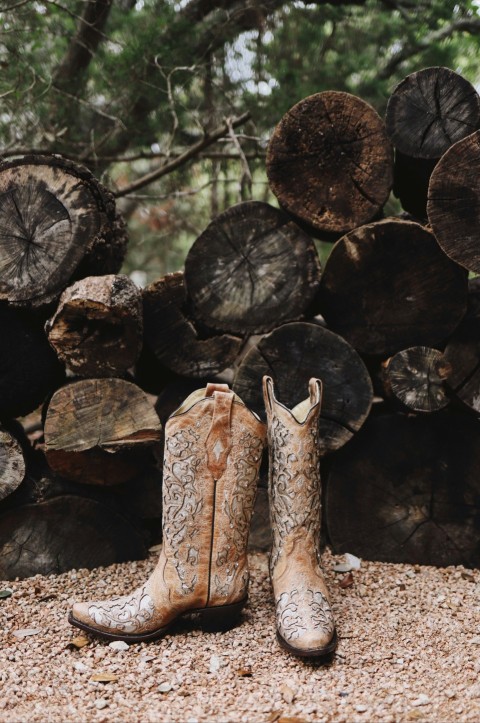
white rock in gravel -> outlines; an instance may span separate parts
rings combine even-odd
[[[88,670],[88,668],[85,664],[80,661],[78,661],[74,663],[74,669],[80,672],[84,672]]]
[[[333,570],[336,572],[347,572],[355,570],[359,570],[361,567],[361,559],[350,553],[345,553],[344,557],[346,562],[334,565]]]
[[[162,683],[158,686],[158,688],[159,692],[164,693],[166,693],[172,690],[172,686],[170,683],[166,682]]]
[[[420,706],[427,705],[431,702],[428,696],[424,694],[420,694],[418,698],[416,700],[412,701],[412,705],[415,706]]]
[[[98,710],[102,710],[107,707],[108,707],[109,704],[107,700],[101,698],[96,700],[94,705]]]
[[[367,706],[363,705],[356,705],[355,708],[356,711],[360,713],[368,711],[367,710]]]
[[[42,629],[33,628],[30,628],[26,629],[22,629],[14,631],[12,633],[16,638],[22,639],[26,637],[38,634],[43,631],[40,630]]]
[[[109,647],[112,649],[119,651],[124,651],[129,649],[129,646],[126,642],[119,640],[118,641],[114,641],[109,643]]]
[[[221,656],[213,654],[210,659],[209,669],[211,673],[218,673],[219,670],[226,665],[225,659]]]

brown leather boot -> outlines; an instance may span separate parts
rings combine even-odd
[[[68,620],[78,627],[106,638],[135,642],[155,639],[164,635],[176,618],[187,613],[198,613],[210,624],[225,627],[235,622],[246,602],[249,576],[246,553],[250,521],[257,487],[258,473],[265,441],[265,426],[225,384],[210,384],[205,388],[192,393],[166,423],[163,488],[163,545],[157,565],[147,582],[130,595],[103,602],[75,603]]]
[[[277,639],[282,647],[298,656],[322,657],[333,652],[338,642],[328,594],[321,567],[320,539],[321,517],[321,491],[318,444],[318,429],[321,406],[322,385],[319,379],[311,379],[309,383],[310,397],[290,410],[275,399],[273,380],[267,376],[262,379],[266,409],[270,461],[269,470],[269,498],[273,543],[270,561],[270,571],[276,607]]]

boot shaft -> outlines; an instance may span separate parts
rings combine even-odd
[[[245,596],[248,582],[246,555],[249,528],[256,492],[259,468],[265,441],[265,427],[260,421],[227,386],[210,384],[206,389],[195,391],[167,421],[164,461],[163,497],[164,571],[174,595],[198,599],[198,606],[222,605]]]

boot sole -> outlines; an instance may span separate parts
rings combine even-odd
[[[294,655],[298,657],[319,658],[325,658],[332,655],[336,648],[338,643],[337,631],[334,629],[334,634],[329,644],[323,647],[319,648],[300,649],[295,647],[290,644],[282,637],[277,630],[277,640],[282,648]]]
[[[187,610],[176,617],[167,625],[147,633],[135,634],[123,633],[125,634],[110,633],[99,629],[75,618],[70,610],[68,617],[68,622],[72,625],[81,629],[98,637],[109,640],[121,640],[129,643],[146,642],[156,640],[164,636],[174,625],[177,621],[186,616],[197,614],[201,619],[202,627],[210,631],[225,631],[235,626],[238,622],[242,611],[247,602],[247,597],[240,602],[228,605],[194,609]]]

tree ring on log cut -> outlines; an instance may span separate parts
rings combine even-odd
[[[445,253],[456,262],[471,271],[480,274],[480,131],[477,131],[452,146],[442,157],[432,173],[429,185],[427,208],[428,218],[436,238]]]
[[[388,198],[393,182],[393,151],[382,120],[369,104],[357,97],[344,92],[326,91],[305,98],[290,109],[282,118],[273,133],[268,148],[266,164],[270,187],[284,208],[318,230],[333,232],[344,232],[372,220],[382,208]]]
[[[0,577],[9,580],[28,577],[38,574],[46,575],[59,574],[71,569],[92,568],[133,560],[143,559],[147,553],[142,537],[130,522],[117,512],[94,500],[73,495],[63,495],[42,503],[22,506],[8,511],[0,516]]]
[[[246,354],[237,371],[233,386],[235,391],[247,405],[264,419],[265,415],[261,381],[266,373],[274,378],[278,401],[291,408],[308,397],[308,382],[313,376],[323,381],[323,398],[320,422],[320,450],[322,454],[333,451],[344,445],[362,425],[370,410],[373,398],[372,384],[364,363],[352,347],[343,339],[332,332],[318,325],[304,322],[295,322],[281,326],[263,338]]]
[[[47,460],[53,470],[66,478],[87,484],[112,485],[121,483],[133,478],[144,467],[152,461],[147,451],[160,442],[162,426],[148,396],[136,385],[120,379],[100,379],[82,380],[65,385],[53,395],[47,410],[44,428]]]
[[[401,351],[383,363],[383,378],[387,395],[394,397],[407,409],[417,412],[435,412],[447,406],[450,402],[445,384],[452,371],[451,365],[445,358],[441,351],[430,347],[416,346]]]
[[[326,486],[326,519],[329,536],[335,553],[351,552],[365,559],[389,562],[446,566],[453,565],[480,566],[480,553],[478,521],[480,517],[480,426],[477,421],[465,415],[445,411],[435,415],[384,414],[370,417],[355,438],[333,458]]]
[[[320,262],[312,239],[285,214],[268,204],[252,201],[233,206],[213,220],[193,245],[186,258],[184,280],[188,295],[191,299],[193,316],[209,327],[232,333],[259,333],[268,331],[283,321],[299,318],[315,296],[320,281]]]
[[[464,78],[447,67],[430,67],[418,71],[409,75],[397,85],[388,102],[386,113],[386,124],[387,132],[396,148],[408,156],[426,159],[439,159],[450,146],[478,129],[480,125],[480,98],[473,85]]]
[[[445,255],[430,232],[415,222],[388,219],[357,228],[343,237],[335,244],[325,266],[319,296],[320,311],[331,329],[345,338],[360,353],[386,357],[406,348],[419,345],[432,346],[446,339],[459,324],[466,311],[467,295],[467,276],[464,270]]]
[[[24,479],[26,469],[24,455],[21,447],[19,443],[10,433],[5,430],[0,428],[0,500],[4,499],[13,492],[14,492]]]

